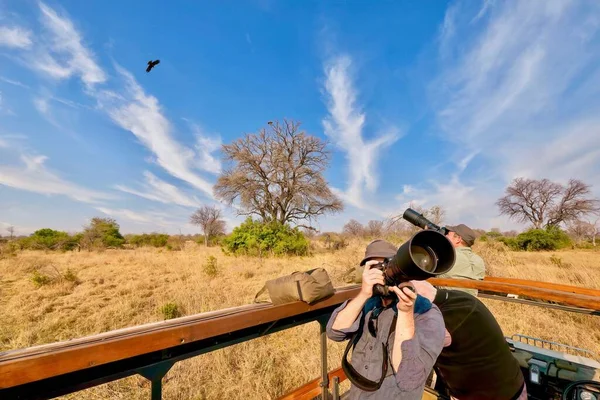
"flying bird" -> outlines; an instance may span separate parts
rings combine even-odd
[[[158,60],[152,61],[153,60],[148,61],[148,67],[146,68],[146,72],[150,72],[156,65],[160,63],[160,60],[156,59]]]

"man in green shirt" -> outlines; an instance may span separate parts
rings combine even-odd
[[[476,233],[470,228],[463,224],[455,226],[445,226],[448,231],[446,236],[455,248],[456,258],[453,268],[445,274],[439,275],[440,278],[449,278],[464,279],[483,280],[485,273],[485,264],[481,257],[474,253],[471,248],[475,241],[476,237]],[[451,289],[460,290],[468,293],[476,297],[478,292],[476,289],[467,289],[449,288]]]

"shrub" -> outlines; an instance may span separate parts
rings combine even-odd
[[[119,231],[119,226],[115,220],[110,218],[102,218],[96,217],[91,220],[89,225],[85,227],[80,243],[84,247],[89,250],[94,249],[101,249],[109,247],[118,248],[122,247],[125,242],[125,240]]]
[[[204,273],[210,277],[215,277],[218,273],[217,258],[213,256],[208,256],[205,263],[203,266],[203,269]]]
[[[531,229],[520,234],[515,238],[505,238],[504,242],[512,248],[518,250],[536,251],[549,250],[555,250],[566,247],[571,246],[571,241],[567,234],[558,227],[549,227],[545,229]]]
[[[263,223],[249,218],[243,223],[234,229],[230,235],[223,239],[223,247],[224,251],[237,255],[241,254],[257,256],[274,255],[278,256],[287,255],[296,255],[300,256],[308,254],[309,243],[300,230],[295,228],[275,222]]]
[[[31,236],[19,240],[21,247],[36,250],[71,250],[77,246],[77,242],[76,238],[72,237],[66,232],[58,231],[48,228],[44,228],[34,232]]]
[[[148,234],[134,235],[129,235],[127,238],[127,242],[132,245],[136,247],[148,246],[157,247],[165,247],[169,240],[169,235],[165,234],[153,233]]]
[[[65,273],[62,276],[63,279],[69,282],[76,283],[74,284],[79,284],[80,282],[78,278],[74,272],[70,269],[67,269]]]
[[[181,312],[180,312],[177,304],[173,302],[168,302],[161,307],[160,310],[164,320],[176,318],[181,316]]]
[[[48,276],[39,272],[40,271],[34,271],[31,276],[31,280],[36,287],[40,287],[48,284],[52,282],[52,278]]]

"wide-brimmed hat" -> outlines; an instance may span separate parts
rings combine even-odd
[[[365,252],[365,256],[360,264],[362,266],[369,260],[373,258],[377,258],[381,257],[385,258],[392,257],[396,254],[397,248],[392,244],[384,240],[375,240],[368,244]]]
[[[456,226],[446,226],[446,230],[452,231],[458,234],[469,247],[473,245],[477,236],[475,232],[470,228],[464,224],[460,224]]]

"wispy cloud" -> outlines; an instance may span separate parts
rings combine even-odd
[[[52,8],[40,1],[41,21],[49,35],[45,36],[47,42],[31,55],[30,62],[32,67],[56,79],[63,79],[75,75],[80,76],[83,82],[89,87],[107,80],[106,76],[103,70],[97,64],[93,53],[83,45],[83,39],[69,18],[58,13]]]
[[[176,204],[188,207],[197,207],[201,205],[201,202],[196,198],[183,193],[179,188],[158,178],[150,172],[144,171],[145,182],[143,190],[136,190],[123,185],[117,185],[115,186],[118,190],[144,198],[166,204]]]
[[[362,137],[366,118],[356,100],[356,91],[350,76],[351,60],[350,56],[340,56],[325,64],[325,90],[327,94],[327,106],[329,114],[322,122],[327,136],[332,140],[334,144],[346,153],[349,178],[348,187],[344,192],[337,190],[346,200],[355,206],[360,208],[364,207],[363,196],[364,189],[371,192],[378,187],[378,177],[376,171],[377,153],[389,146],[399,139],[399,131],[393,126],[389,131],[369,141]]]
[[[146,213],[142,213],[135,211],[127,209],[115,209],[104,207],[96,207],[97,210],[107,215],[117,218],[122,218],[134,222],[138,223],[149,224],[164,225],[163,216],[159,216]]]
[[[172,135],[172,125],[163,114],[158,100],[153,96],[147,95],[131,74],[123,68],[116,66],[117,70],[124,79],[126,88],[122,94],[122,99],[108,98],[103,94],[100,98],[101,103],[106,102],[105,106],[112,120],[122,128],[134,134],[142,144],[150,150],[156,157],[156,163],[163,168],[173,176],[188,183],[212,197],[212,184],[203,178],[195,171],[196,161],[194,151],[176,141]]]
[[[221,148],[222,142],[220,136],[212,136],[205,134],[201,128],[196,123],[191,125],[196,137],[196,143],[195,147],[197,155],[197,162],[196,164],[199,169],[215,174],[221,173],[222,168],[220,158],[216,157],[213,153],[217,152]]]
[[[457,219],[499,220],[494,202],[502,193],[506,184],[515,177],[548,178],[561,181],[574,177],[586,179],[593,184],[600,172],[600,121],[597,117],[600,113],[600,54],[597,50],[600,40],[600,4],[593,2],[548,1],[540,3],[523,1],[487,2],[469,16],[465,3],[456,3],[449,7],[446,18],[452,17],[454,7],[460,7],[462,17],[453,19],[453,33],[440,43],[442,69],[438,78],[432,82],[433,103],[444,138],[455,143],[459,152],[455,169],[449,182],[456,188],[456,192],[449,191],[445,183],[434,182],[419,186],[413,197],[443,202]],[[479,170],[468,170],[476,154]],[[477,181],[486,176],[485,182]]]
[[[4,46],[4,47],[25,49],[30,47],[32,44],[31,36],[32,36],[31,32],[23,28],[19,27],[14,27],[0,26],[0,47]]]
[[[0,76],[0,81],[16,86],[27,89],[31,88],[29,86],[19,81],[10,79],[5,77]]]
[[[61,177],[46,166],[47,157],[42,155],[34,155],[24,153],[20,155],[21,166],[5,165],[0,165],[0,184],[19,189],[47,195],[63,195],[84,203],[97,203],[103,200],[108,200],[114,198],[108,194],[82,187]]]

